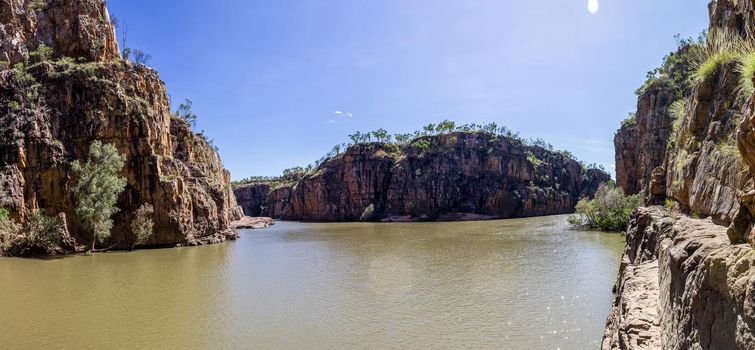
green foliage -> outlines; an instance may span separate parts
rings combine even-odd
[[[673,102],[670,106],[668,110],[669,113],[674,120],[680,120],[684,118],[686,114],[688,106],[688,102],[687,99],[680,99]]]
[[[528,152],[527,157],[527,159],[533,166],[538,167],[545,163],[544,161],[540,159],[535,155],[531,152]]]
[[[661,66],[647,73],[646,80],[641,87],[634,92],[638,96],[642,95],[648,87],[657,82],[661,81],[671,85],[675,92],[676,97],[680,98],[688,93],[691,89],[691,78],[694,74],[694,68],[692,62],[693,57],[692,51],[704,44],[706,39],[706,34],[704,31],[696,38],[689,37],[683,40],[678,33],[675,37],[678,43],[678,49],[664,57],[663,62]]]
[[[196,122],[198,117],[194,112],[193,114],[192,107],[193,103],[190,99],[185,99],[185,101],[180,104],[178,109],[175,113],[176,116],[190,123],[192,128],[196,127]]]
[[[621,126],[624,127],[636,125],[636,113],[632,112],[630,112],[627,117],[621,122]]]
[[[72,162],[72,168],[79,178],[73,188],[73,194],[77,201],[76,214],[92,232],[92,251],[97,243],[109,238],[113,224],[111,217],[120,210],[116,206],[118,198],[125,188],[127,179],[117,176],[125,164],[126,157],[118,153],[116,148],[110,144],[104,144],[97,139],[90,146],[87,162],[83,164],[77,161]]]
[[[32,75],[28,73],[25,63],[20,62],[15,65],[14,66],[13,79],[18,83],[33,83],[37,81]]]
[[[17,111],[21,109],[21,106],[19,102],[13,100],[8,102],[8,107],[13,111]]]
[[[667,141],[667,147],[670,147],[676,138],[681,127],[684,122],[689,106],[689,102],[687,98],[682,98],[673,102],[670,106],[668,110],[669,114],[673,120],[672,127],[672,131]]]
[[[45,0],[31,0],[27,6],[27,10],[33,12],[35,12],[46,8],[47,6],[47,1]]]
[[[641,203],[641,199],[639,195],[625,196],[622,190],[618,188],[612,183],[605,183],[600,185],[593,199],[588,199],[584,198],[579,201],[576,207],[576,214],[569,217],[569,223],[575,226],[600,229],[604,231],[622,231],[626,229],[631,214]]]
[[[430,141],[426,139],[419,139],[414,141],[411,145],[411,147],[419,149],[423,151],[429,150],[430,146]]]
[[[742,55],[740,59],[740,64],[738,68],[740,75],[739,91],[741,96],[745,98],[752,96],[753,92],[755,92],[755,87],[753,84],[753,80],[755,77],[755,52],[749,52]]]
[[[717,73],[720,67],[732,61],[738,61],[744,57],[755,51],[755,46],[752,41],[744,39],[737,33],[727,30],[718,30],[709,34],[705,43],[694,47],[691,51],[692,57],[692,66],[695,72],[694,77],[695,81],[699,83],[708,79],[716,73]]]
[[[412,140],[412,134],[407,133],[405,134],[396,134],[394,135],[394,139],[397,143],[402,145],[406,144],[410,141]]]
[[[672,210],[674,207],[674,201],[672,199],[668,198],[666,198],[664,205],[667,209]]]
[[[154,223],[151,217],[154,212],[153,206],[147,203],[145,203],[137,209],[132,220],[131,227],[134,237],[134,241],[133,245],[141,245],[146,243],[154,234]]]
[[[36,62],[43,62],[51,60],[55,51],[50,47],[44,44],[40,44],[35,51],[31,52],[30,55]]]
[[[24,256],[50,254],[55,252],[61,245],[66,232],[65,227],[61,219],[57,217],[49,217],[37,212],[30,214],[27,226],[23,227],[10,219],[5,210],[5,214],[0,213],[0,251],[3,255],[10,256]]]

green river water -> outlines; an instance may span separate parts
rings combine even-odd
[[[0,348],[106,349],[111,348],[160,349],[597,349],[612,299],[611,289],[618,269],[623,242],[621,235],[569,230],[565,215],[539,218],[479,222],[366,224],[362,223],[325,224],[281,222],[266,230],[242,231],[240,240],[211,246],[74,256],[45,260],[0,258]]]

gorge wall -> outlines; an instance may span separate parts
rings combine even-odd
[[[76,216],[71,191],[75,178],[70,165],[73,160],[85,160],[90,144],[96,139],[113,145],[128,159],[121,173],[129,183],[116,204],[121,211],[114,216],[115,225],[108,245],[124,248],[130,247],[134,238],[129,226],[134,211],[145,202],[154,206],[155,233],[148,245],[196,244],[221,241],[236,234],[230,230],[230,222],[243,216],[230,187],[230,176],[223,166],[218,154],[202,135],[195,134],[188,123],[172,115],[165,85],[153,69],[121,59],[113,27],[103,0],[60,0],[38,1],[0,0],[0,60],[7,61],[0,75],[0,194],[15,219],[23,222],[32,211],[42,211],[48,215],[63,217],[68,231],[78,245],[90,243],[91,235]],[[34,53],[42,43],[53,49],[51,58],[39,58]]]
[[[602,344],[603,349],[755,349],[755,287],[755,257],[752,253],[755,191],[755,108],[752,94],[741,86],[752,76],[743,77],[742,62],[737,59],[722,60],[707,75],[696,72],[687,53],[691,46],[707,44],[683,42],[679,50],[669,55],[659,73],[647,83],[644,92],[640,94],[635,123],[625,123],[615,136],[618,184],[628,193],[644,193],[647,205],[665,204],[667,208],[657,206],[641,208],[633,214],[627,233],[627,243],[615,290],[617,294]],[[709,38],[726,33],[752,41],[755,25],[752,1],[720,0],[710,2]]]
[[[235,189],[236,195],[248,215],[260,214],[288,220],[326,221],[387,220],[450,220],[470,218],[506,218],[571,213],[579,199],[594,194],[599,184],[610,180],[610,175],[600,170],[583,168],[580,163],[559,153],[535,146],[527,146],[520,141],[483,132],[454,132],[435,136],[426,136],[402,146],[386,143],[369,143],[352,146],[344,153],[330,159],[297,182],[277,184],[249,184]]]

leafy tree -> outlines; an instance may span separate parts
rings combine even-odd
[[[185,120],[191,124],[193,129],[196,125],[198,117],[194,112],[193,114],[192,107],[193,103],[190,99],[185,99],[185,101],[179,105],[178,109],[175,113],[178,117]]]
[[[498,129],[498,127],[496,123],[494,122],[490,122],[492,123],[487,123],[485,124],[481,127],[483,131],[485,131],[489,133],[496,133],[496,132]]]
[[[372,134],[378,142],[389,142],[389,138],[390,138],[388,131],[384,129],[381,128],[377,130],[372,132]]]
[[[348,136],[354,144],[358,144],[362,142],[362,136],[361,132],[358,131]]]
[[[143,203],[136,211],[132,220],[131,227],[134,237],[134,242],[132,248],[137,245],[145,244],[154,234],[154,222],[151,217],[154,212],[153,206],[147,203]]]
[[[395,133],[394,138],[398,144],[405,144],[409,142],[412,138],[412,134],[396,134]]]
[[[437,125],[437,131],[441,133],[449,133],[455,130],[456,128],[456,123],[452,121],[446,120],[444,120]]]
[[[436,129],[436,128],[435,124],[429,124],[425,126],[424,125],[423,130],[425,135],[431,135],[435,133]]]
[[[72,162],[72,169],[78,176],[78,180],[72,190],[77,201],[76,214],[92,232],[92,250],[94,250],[97,242],[109,238],[113,224],[111,217],[120,210],[116,206],[118,198],[125,188],[127,179],[117,176],[125,164],[125,156],[121,155],[112,144],[104,144],[97,139],[90,146],[87,162],[82,164],[78,161]]]

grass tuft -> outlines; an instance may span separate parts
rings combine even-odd
[[[709,79],[717,73],[721,66],[733,61],[739,61],[744,57],[755,51],[755,45],[752,41],[744,39],[736,33],[726,30],[718,30],[709,34],[705,44],[692,47],[692,63],[695,72],[693,78],[696,84]]]

